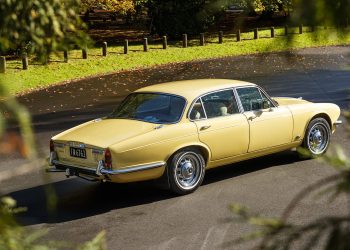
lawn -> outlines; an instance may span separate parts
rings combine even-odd
[[[195,39],[189,40],[189,48],[182,48],[182,42],[168,41],[168,50],[163,50],[160,42],[149,42],[149,52],[143,52],[143,48],[142,44],[129,44],[129,53],[124,56],[122,44],[108,47],[108,53],[107,57],[103,57],[100,47],[88,48],[88,59],[82,59],[81,50],[69,51],[69,63],[63,63],[63,53],[51,56],[49,64],[45,66],[35,62],[30,62],[28,70],[22,70],[21,61],[17,60],[7,61],[7,74],[1,74],[9,85],[8,87],[12,94],[17,94],[33,90],[33,89],[55,84],[65,81],[94,75],[138,68],[142,68],[171,63],[175,63],[212,58],[279,51],[309,47],[313,47],[337,45],[346,45],[350,44],[350,35],[341,35],[334,30],[330,30],[318,29],[318,31],[312,33],[307,30],[301,35],[297,34],[297,29],[290,29],[291,34],[288,39],[284,34],[284,29],[275,29],[276,38],[270,38],[270,30],[259,31],[259,35],[260,39],[254,40],[253,32],[245,33],[241,34],[242,42],[237,42],[234,34],[224,34],[224,44],[218,44],[216,34],[212,35],[207,35],[205,47],[199,45],[199,39]]]

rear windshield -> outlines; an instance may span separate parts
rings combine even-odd
[[[129,95],[113,113],[108,116],[108,118],[113,119],[119,118],[120,119],[130,119],[139,120],[152,123],[174,123],[180,120],[186,103],[185,99],[181,97],[166,94],[152,93],[134,93]]]

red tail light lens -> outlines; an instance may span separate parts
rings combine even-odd
[[[52,140],[50,140],[50,152],[54,152],[54,144]]]
[[[110,169],[112,169],[112,158],[111,153],[109,149],[106,149],[105,152],[105,156],[104,154],[105,159],[104,164],[105,168]]]

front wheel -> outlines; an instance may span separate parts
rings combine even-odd
[[[168,173],[170,188],[172,191],[178,194],[183,195],[190,193],[196,190],[201,184],[204,178],[205,172],[205,161],[200,151],[196,149],[189,148],[181,150],[174,154],[169,161],[168,166]]]
[[[314,118],[309,124],[307,128],[302,147],[304,150],[301,151],[306,151],[307,155],[313,158],[315,158],[323,154],[327,151],[329,145],[331,133],[330,132],[330,127],[327,121],[323,118]],[[301,152],[302,153],[305,157],[305,152]]]

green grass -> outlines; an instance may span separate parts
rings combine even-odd
[[[260,40],[253,40],[253,32],[241,34],[242,42],[236,42],[235,35],[226,34],[224,37],[224,44],[218,44],[216,36],[206,37],[206,46],[199,46],[199,39],[189,41],[189,47],[184,49],[179,42],[169,42],[168,50],[163,50],[161,44],[149,44],[150,52],[143,52],[143,47],[139,44],[130,44],[129,49],[129,54],[123,55],[123,46],[117,46],[109,47],[107,57],[101,57],[101,48],[90,48],[88,51],[88,60],[81,59],[81,50],[69,51],[69,63],[63,63],[63,53],[51,57],[51,62],[45,66],[35,62],[29,63],[29,70],[21,70],[21,60],[7,61],[7,73],[2,75],[7,82],[9,90],[12,94],[16,94],[74,79],[100,74],[138,68],[150,67],[163,64],[183,62],[204,59],[268,52],[281,51],[300,48],[350,44],[350,35],[341,35],[334,30],[321,30],[313,33],[307,32],[301,35],[297,34],[291,35],[292,39],[289,39],[284,36],[284,29],[275,29],[276,38],[270,39],[270,30],[259,31]],[[297,29],[290,29],[290,33],[297,33]]]

